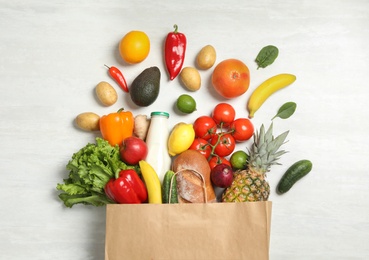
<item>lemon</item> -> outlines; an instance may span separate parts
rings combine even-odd
[[[182,95],[178,97],[176,105],[177,105],[178,110],[184,113],[188,113],[187,114],[194,112],[196,109],[196,102],[194,98],[189,95],[185,94],[182,94]]]
[[[135,64],[141,62],[148,56],[150,49],[150,42],[149,38],[145,32],[139,31],[129,31],[121,40],[119,46],[119,52],[121,56],[124,61],[130,64]]]
[[[168,151],[170,156],[174,156],[181,153],[185,151],[190,147],[193,142],[195,138],[195,132],[192,124],[188,124],[181,122],[175,125],[172,130],[169,136],[168,141]]]

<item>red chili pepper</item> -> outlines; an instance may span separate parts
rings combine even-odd
[[[112,78],[116,81],[123,91],[128,92],[129,92],[127,84],[125,78],[122,73],[119,69],[113,66],[111,67],[106,66],[108,65],[104,65],[109,69],[109,73]]]
[[[185,56],[186,48],[186,44],[187,42],[186,37],[183,33],[179,33],[178,30],[178,26],[174,24],[174,32],[172,32],[168,33],[165,44],[165,60],[167,69],[169,73],[170,79],[171,80],[172,80],[178,75],[182,68]]]
[[[115,178],[109,180],[105,187],[105,192],[108,197],[114,201],[120,204],[137,204],[142,203],[146,201],[148,197],[147,190],[144,183],[140,178],[136,172],[136,171],[132,169],[122,170],[119,173],[119,177],[115,179]]]

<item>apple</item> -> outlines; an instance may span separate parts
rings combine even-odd
[[[217,165],[211,170],[211,179],[213,184],[218,187],[223,188],[225,188],[230,187],[233,181],[233,171],[231,167],[227,164],[222,163]]]
[[[120,156],[123,162],[124,162],[130,165],[137,165],[140,160],[144,160],[146,157],[148,153],[148,148],[146,143],[141,139],[137,137],[133,136],[124,139],[120,148]]]
[[[215,68],[212,74],[212,84],[215,90],[223,97],[229,99],[237,97],[242,95],[248,90],[250,82],[250,73],[248,67],[241,61],[237,59],[227,59],[220,62]]]

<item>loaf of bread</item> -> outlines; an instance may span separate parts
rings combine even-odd
[[[172,170],[176,173],[177,187],[178,191],[179,203],[209,203],[216,202],[216,197],[213,186],[212,187],[210,176],[211,170],[208,162],[204,156],[197,151],[193,150],[186,150],[175,158],[172,165]]]

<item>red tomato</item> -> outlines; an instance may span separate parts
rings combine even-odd
[[[254,132],[254,127],[251,121],[252,120],[250,120],[246,118],[239,118],[235,120],[230,124],[230,130],[232,131],[232,135],[237,142],[240,142],[248,140],[251,138]]]
[[[231,134],[217,134],[215,135],[214,135],[210,142],[212,144],[211,145],[215,146],[214,153],[221,157],[224,157],[229,155],[234,151],[236,144],[235,145],[235,140]]]
[[[217,125],[221,125],[222,122],[223,124],[223,126],[228,126],[234,121],[236,112],[235,111],[235,110],[230,104],[226,103],[218,103],[220,104],[216,105],[212,113],[212,117]]]
[[[209,161],[209,165],[212,170],[216,165],[220,164],[224,163],[222,164],[226,164],[230,166],[231,166],[231,164],[226,158],[217,156],[213,156]]]
[[[202,116],[198,118],[197,118],[194,123],[193,126],[195,133],[196,137],[202,138],[203,139],[208,140],[215,134],[217,130],[217,126],[215,122],[212,117],[208,116]]]
[[[206,159],[208,159],[211,153],[212,149],[207,140],[200,138],[195,138],[192,144],[188,149],[195,150],[199,151],[202,155],[204,155]]]

